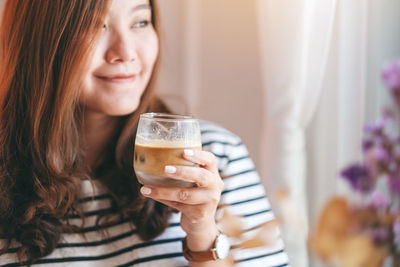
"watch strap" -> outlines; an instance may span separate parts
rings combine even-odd
[[[184,257],[189,261],[201,262],[208,261],[214,261],[218,259],[218,258],[215,247],[215,241],[213,247],[213,248],[207,251],[192,251],[188,248],[187,243],[187,241],[186,237],[182,239],[182,248]]]

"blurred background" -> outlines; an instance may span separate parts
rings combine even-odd
[[[380,71],[384,63],[400,56],[400,1],[396,0],[298,0],[157,0],[161,17],[161,70],[158,83],[158,91],[177,113],[190,113],[202,119],[216,122],[240,136],[247,146],[260,174],[276,214],[283,215],[289,211],[293,220],[282,229],[292,267],[321,266],[307,251],[307,235],[324,203],[334,194],[350,195],[348,188],[338,177],[338,171],[346,165],[361,158],[362,129],[365,122],[374,121],[383,105],[391,105],[387,91],[382,85]],[[286,188],[290,192],[291,207],[283,209],[273,195],[282,188]]]
[[[161,15],[161,35],[162,50],[159,86],[159,93],[179,112],[192,113],[203,119],[217,122],[243,137],[257,160],[258,151],[262,125],[263,92],[259,37],[258,33],[256,1],[224,1],[162,0],[158,2]]]
[[[338,172],[346,165],[361,158],[361,143],[363,124],[377,118],[383,105],[391,105],[387,90],[382,84],[380,71],[385,62],[400,58],[400,2],[396,0],[361,0],[357,1],[337,0],[305,0],[301,1],[281,0],[159,0],[162,30],[162,69],[159,81],[159,91],[177,112],[190,113],[200,118],[216,122],[241,136],[255,162],[275,211],[280,216],[286,212],[274,198],[275,193],[283,187],[290,191],[292,223],[284,226],[283,232],[292,266],[322,266],[307,252],[307,237],[309,229],[314,226],[317,215],[326,201],[335,194],[351,195],[347,185],[338,178]]]

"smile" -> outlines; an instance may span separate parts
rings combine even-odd
[[[131,83],[135,81],[137,75],[131,74],[133,75],[124,75],[106,76],[95,76],[98,78],[104,81],[112,83]]]

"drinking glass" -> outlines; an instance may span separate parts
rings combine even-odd
[[[196,166],[196,164],[183,159],[183,153],[184,149],[201,150],[201,134],[198,120],[190,116],[175,115],[160,113],[145,113],[140,115],[135,142],[134,155],[134,168],[138,181],[142,184],[157,187],[193,187],[195,183],[169,178],[165,176],[164,169],[166,165],[173,165]]]

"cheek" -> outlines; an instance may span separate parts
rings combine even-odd
[[[143,60],[147,68],[152,69],[156,60],[158,56],[159,50],[158,39],[155,33],[153,34],[155,35],[150,35],[142,44],[142,48]]]
[[[100,67],[104,64],[103,61],[105,46],[105,45],[100,42],[95,46],[95,47],[88,59],[88,63],[84,73],[82,74],[82,78],[83,86],[85,90],[88,90],[93,87],[93,73]]]

